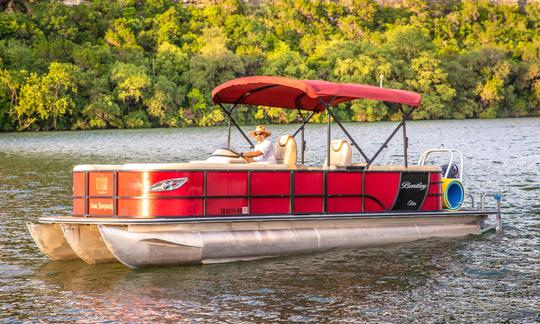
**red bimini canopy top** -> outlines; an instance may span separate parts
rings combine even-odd
[[[325,104],[331,106],[357,99],[367,99],[404,104],[415,107],[419,106],[421,101],[420,94],[409,91],[375,87],[369,85],[345,83],[337,83],[319,80],[300,80],[282,77],[270,76],[253,76],[231,80],[216,87],[212,92],[212,99],[215,104],[223,103],[255,105],[307,110],[319,112],[325,110]]]

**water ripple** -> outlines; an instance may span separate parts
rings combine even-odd
[[[131,270],[119,264],[88,265],[80,261],[49,262],[37,249],[26,230],[25,223],[48,215],[69,215],[71,211],[71,169],[73,165],[87,163],[172,162],[203,159],[225,140],[226,129],[222,127],[199,129],[113,130],[78,132],[0,134],[0,262],[0,322],[250,322],[486,322],[540,322],[540,205],[538,201],[540,184],[540,118],[521,119],[411,122],[408,127],[410,139],[410,160],[416,160],[422,151],[442,145],[461,149],[466,157],[465,186],[470,192],[499,191],[503,193],[504,232],[501,236],[491,233],[459,239],[433,240],[369,249],[348,249],[291,257],[227,264]],[[393,123],[365,123],[346,125],[367,152],[374,153],[394,127]],[[310,125],[306,132],[308,143],[306,157],[310,165],[319,165],[324,161],[325,125]],[[401,163],[401,142],[398,138],[382,152],[379,163]],[[275,134],[292,133],[296,125],[272,125]],[[235,134],[233,140],[239,150],[247,149],[241,137]],[[336,127],[332,136],[344,137]],[[353,160],[362,161],[356,152]]]

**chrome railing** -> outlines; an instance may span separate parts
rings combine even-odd
[[[498,233],[502,232],[502,219],[501,204],[502,196],[500,193],[496,192],[486,192],[481,195],[480,206],[480,208],[482,211],[485,207],[485,201],[487,197],[492,197],[495,199],[496,203],[497,212],[496,217],[496,232]]]

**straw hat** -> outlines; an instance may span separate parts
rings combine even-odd
[[[255,137],[255,134],[258,133],[265,133],[267,138],[269,136],[273,133],[271,131],[267,129],[262,125],[258,125],[254,131],[250,131],[249,134],[250,136]]]

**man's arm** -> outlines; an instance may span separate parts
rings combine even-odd
[[[251,158],[263,155],[263,152],[259,151],[252,151],[250,152],[246,152],[239,154],[243,157],[247,158]]]

